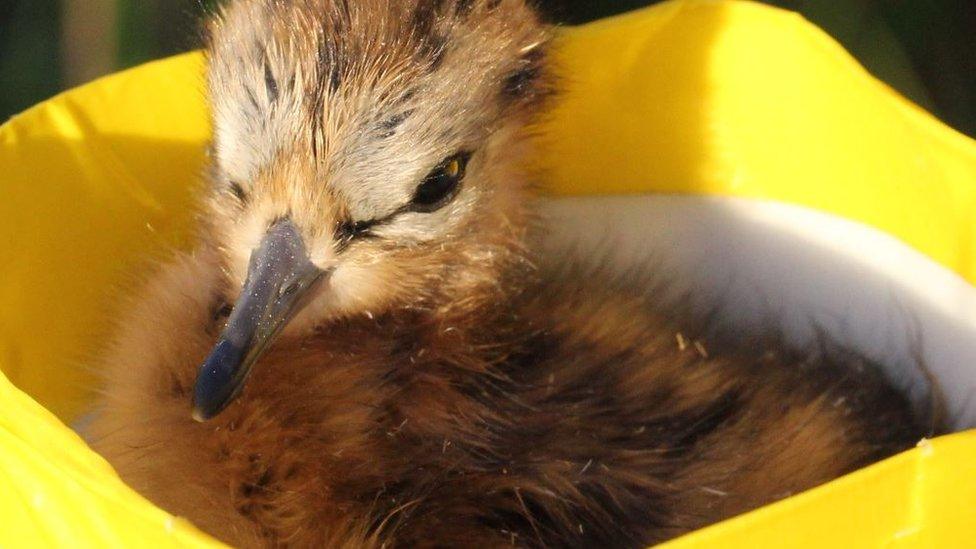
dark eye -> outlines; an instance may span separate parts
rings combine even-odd
[[[411,207],[412,211],[431,212],[444,206],[456,195],[465,173],[466,166],[471,153],[458,153],[445,160],[430,173],[417,188],[412,201]]]

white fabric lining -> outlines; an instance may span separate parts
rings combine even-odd
[[[652,259],[654,267],[665,270],[663,275],[712,300],[720,299],[725,319],[745,329],[776,320],[792,344],[810,343],[817,325],[837,340],[895,369],[893,375],[921,392],[926,386],[916,365],[918,354],[940,382],[956,429],[976,427],[976,287],[887,233],[852,221],[799,206],[740,198],[666,195],[640,195],[551,199],[543,209],[552,222],[551,243],[556,246],[574,246],[588,253],[607,254],[621,267]]]

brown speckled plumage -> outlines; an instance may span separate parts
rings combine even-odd
[[[159,270],[120,320],[119,333],[105,360],[106,390],[89,437],[127,482],[168,511],[188,518],[217,537],[240,546],[640,546],[669,538],[806,489],[910,446],[924,433],[904,398],[888,385],[873,364],[829,345],[807,352],[793,352],[772,341],[715,337],[674,307],[657,302],[649,285],[533,252],[532,198],[520,160],[532,151],[524,138],[526,125],[550,90],[545,70],[546,30],[522,0],[232,0],[213,25],[210,78],[215,117],[213,184],[195,253],[179,255]],[[213,420],[199,424],[189,417],[193,381],[245,279],[249,255],[271,223],[285,215],[295,221],[315,263],[335,270],[259,361],[241,397]],[[425,174],[457,150],[471,155],[462,186],[450,203],[430,212],[402,209]]]

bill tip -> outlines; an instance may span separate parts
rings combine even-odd
[[[194,407],[191,415],[194,420],[199,423],[203,423],[210,419],[210,416],[200,409],[201,408]]]

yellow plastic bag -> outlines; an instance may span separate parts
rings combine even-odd
[[[973,284],[976,277],[976,145],[896,95],[867,74],[828,37],[796,15],[750,3],[727,1],[679,1],[562,32],[556,52],[568,87],[544,129],[542,162],[555,195],[666,192],[763,198],[799,204],[872,225],[894,235]],[[138,496],[67,427],[91,401],[93,377],[84,366],[108,328],[114,289],[168,246],[186,247],[209,132],[202,80],[202,57],[194,54],[155,63],[105,79],[44,102],[0,127],[0,369],[0,381],[0,547],[79,546],[213,546],[217,543]],[[963,433],[924,443],[919,448],[796,497],[677,540],[675,546],[959,546],[969,544],[976,511],[976,434]]]

